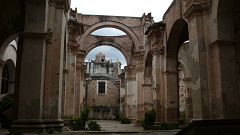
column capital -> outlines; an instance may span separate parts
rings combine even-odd
[[[165,23],[161,22],[157,22],[159,23],[155,23],[150,26],[145,33],[150,40],[150,44],[151,48],[155,48],[155,47],[163,45],[163,32],[165,29]]]
[[[136,78],[135,73],[136,75],[136,66],[132,65],[128,66],[125,66],[124,71],[125,69],[125,79],[128,80],[135,80]]]

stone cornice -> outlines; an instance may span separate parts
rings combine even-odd
[[[29,38],[27,37],[32,38],[43,39],[50,40],[52,38],[53,32],[50,30],[48,30],[48,32],[39,33],[37,32],[24,32],[23,35],[24,37]]]
[[[145,35],[150,36],[154,34],[158,33],[162,31],[164,31],[166,25],[164,24],[166,23],[160,22],[152,24],[150,27],[149,26],[146,32],[145,31]]]
[[[70,0],[49,0],[49,5],[54,6],[57,8],[62,9],[64,9],[66,13],[70,8]]]
[[[184,12],[184,16],[187,20],[188,18],[188,21],[191,21],[193,17],[201,15],[203,15],[210,12],[211,10],[212,4],[212,0],[203,0],[199,1],[199,0],[198,1],[194,0],[186,0],[186,5],[187,9],[185,13]]]

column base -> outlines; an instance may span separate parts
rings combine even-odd
[[[28,120],[19,120],[15,121],[9,130],[10,134],[13,135],[21,135],[23,133],[51,133],[57,131],[57,132],[61,132],[64,125],[62,120],[43,120],[35,119],[32,119]]]

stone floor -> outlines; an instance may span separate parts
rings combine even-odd
[[[102,131],[98,132],[90,131],[86,132],[86,131],[66,131],[59,133],[54,133],[50,135],[124,135],[122,134],[127,135],[173,135],[177,133],[178,131],[179,130],[161,131],[144,131],[142,127],[138,125],[134,124],[121,124],[121,123],[117,121],[101,120],[97,120],[97,123],[100,124],[101,128]],[[0,129],[0,135],[7,135],[7,130]],[[35,134],[23,134],[26,135],[37,135]],[[49,135],[46,133],[44,133],[40,135]]]

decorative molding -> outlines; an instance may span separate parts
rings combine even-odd
[[[48,40],[46,41],[51,43],[53,33],[51,29],[48,30],[48,31],[44,33],[30,32],[24,32],[23,35],[25,38],[30,38],[39,39],[43,39]]]
[[[210,13],[212,5],[212,0],[203,0],[201,1],[197,0],[199,1],[191,0],[186,0],[186,5],[187,9],[185,13],[184,12],[184,17],[188,19],[188,21],[190,21],[194,18],[193,17],[206,14],[206,13]]]
[[[238,45],[238,42],[237,41],[233,41],[221,40],[217,40],[209,44],[209,47],[220,46],[234,46]]]
[[[167,75],[175,74],[174,75],[178,74],[178,72],[176,71],[171,71],[167,70],[163,72]]]
[[[66,13],[70,8],[70,4],[71,0],[49,0],[49,2],[48,2],[50,6],[53,6],[57,8],[58,9],[64,9]]]

